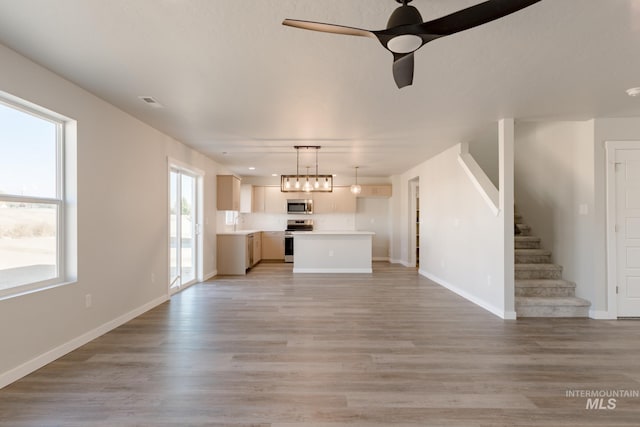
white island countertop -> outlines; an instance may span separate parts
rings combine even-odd
[[[375,233],[371,231],[360,231],[338,230],[320,230],[316,231],[296,231],[291,233],[294,235],[304,235],[302,234],[311,235],[375,235]]]
[[[216,234],[219,235],[244,235],[244,236],[255,233],[259,233],[263,231],[261,230],[238,230],[236,231],[220,232]]]
[[[294,260],[293,273],[372,273],[372,240],[375,233],[370,231],[330,230],[306,231],[292,232],[294,239]]]

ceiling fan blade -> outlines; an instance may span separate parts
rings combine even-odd
[[[346,35],[376,38],[376,36],[370,31],[362,29],[351,27],[316,22],[290,19],[285,19],[282,24],[286,26],[322,32]]]
[[[420,33],[425,34],[443,36],[449,35],[481,25],[503,17],[518,11],[534,4],[542,0],[489,0],[437,19],[414,26],[420,29]]]
[[[412,85],[413,81],[414,71],[414,53],[400,54],[394,53],[393,73],[394,79],[398,87],[401,88]]]

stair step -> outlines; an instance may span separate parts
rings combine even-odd
[[[516,312],[518,318],[527,317],[588,317],[588,311],[590,306],[590,302],[581,298],[573,297],[516,297],[515,302]]]
[[[562,279],[562,266],[554,264],[515,264],[515,280],[528,279]]]
[[[529,236],[515,236],[515,249],[539,249],[540,247],[541,240],[539,237]]]
[[[517,222],[516,224],[520,232],[519,236],[530,236],[531,234],[531,227],[528,225],[523,223],[519,223]]]
[[[522,215],[518,213],[514,213],[514,219],[516,223],[518,223],[522,221],[523,220],[523,216]]]
[[[515,297],[575,297],[575,283],[560,279],[524,279],[515,281]]]
[[[551,263],[551,251],[546,250],[542,249],[515,249],[515,264],[520,264]]]

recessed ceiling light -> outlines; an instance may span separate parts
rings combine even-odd
[[[635,87],[633,88],[627,89],[626,92],[629,96],[634,97],[640,96],[640,87]]]
[[[253,167],[249,167],[248,169],[253,171],[254,170],[257,168]]]
[[[272,176],[275,177],[280,176],[276,173],[273,173]]]

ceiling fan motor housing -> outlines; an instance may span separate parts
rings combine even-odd
[[[413,6],[409,6],[405,3],[394,11],[390,17],[387,24],[387,29],[393,28],[398,26],[416,24],[421,24],[423,21],[422,17],[418,10]],[[422,38],[416,35],[410,34],[396,36],[387,42],[387,48],[394,53],[410,53],[422,46],[423,42]]]

